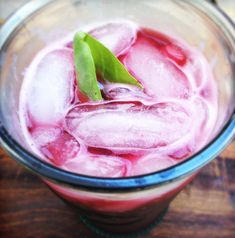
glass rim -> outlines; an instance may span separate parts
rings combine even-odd
[[[201,168],[213,159],[225,148],[235,135],[235,104],[234,106],[234,110],[231,114],[231,116],[218,135],[208,144],[199,151],[185,160],[162,170],[146,174],[130,177],[112,178],[96,177],[79,174],[63,170],[48,163],[40,159],[25,149],[15,140],[11,136],[4,127],[0,120],[0,145],[14,158],[27,168],[46,179],[69,186],[78,187],[81,189],[91,191],[113,191],[117,192],[132,191],[158,186],[177,180],[191,174]],[[53,2],[53,0],[35,0],[29,2],[13,14],[6,22],[1,29],[0,32],[4,37],[0,41],[0,49],[6,43],[9,37],[20,23],[36,11],[40,9],[48,4]],[[231,27],[235,29],[235,25],[223,11],[207,2],[205,0],[202,5],[205,4],[207,8],[211,8],[214,14],[220,15]],[[186,3],[198,6],[200,4],[195,1]]]

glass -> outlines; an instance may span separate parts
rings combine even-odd
[[[215,158],[231,140],[235,133],[235,39],[234,26],[226,16],[218,9],[205,1],[158,1],[152,0],[140,1],[128,0],[110,1],[99,0],[43,1],[38,0],[30,2],[12,16],[2,28],[0,41],[1,49],[0,112],[0,144],[8,151],[11,156],[33,172],[39,175],[44,182],[64,200],[76,206],[83,222],[97,233],[105,235],[117,233],[124,234],[134,234],[147,227],[151,224],[156,224],[164,214],[173,198],[191,181],[201,168]],[[118,18],[125,18],[136,22],[141,25],[162,31],[178,37],[202,51],[213,68],[213,73],[218,86],[219,94],[219,112],[217,116],[217,121],[212,140],[198,153],[177,165],[161,171],[145,175],[127,178],[100,178],[80,175],[61,170],[38,159],[30,150],[25,141],[21,131],[18,115],[19,94],[23,79],[24,71],[38,51],[55,40],[86,24],[102,21],[112,20]]]

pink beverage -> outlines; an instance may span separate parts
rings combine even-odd
[[[175,38],[153,30],[137,26],[133,22],[120,21],[82,29],[100,41],[114,53],[127,69],[142,85],[144,89],[125,84],[110,83],[99,77],[99,84],[104,100],[97,102],[90,101],[86,96],[82,94],[77,85],[72,46],[71,42],[73,34],[41,50],[27,69],[21,93],[20,111],[21,125],[28,143],[32,150],[42,159],[64,170],[84,175],[100,177],[126,177],[147,174],[164,169],[183,161],[203,147],[211,137],[217,116],[217,90],[209,64],[201,53],[181,40]],[[169,202],[190,179],[188,179],[156,194],[151,194],[146,198],[123,201],[90,197],[86,194],[78,193],[47,182],[51,186],[65,199],[71,201],[79,207],[81,214],[94,220],[97,226],[106,230],[118,232],[118,224],[128,224],[128,232],[145,226],[164,210]],[[149,215],[136,225],[135,221],[139,220],[149,209]],[[111,217],[115,217],[115,223],[105,224]]]

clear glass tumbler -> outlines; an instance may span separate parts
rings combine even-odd
[[[172,200],[193,178],[199,170],[217,156],[231,140],[235,132],[235,32],[233,23],[218,9],[206,1],[163,1],[148,0],[142,1],[128,0],[85,0],[59,0],[55,1],[41,0],[34,0],[23,7],[12,16],[2,28],[0,34],[1,57],[0,104],[0,144],[16,160],[36,174],[62,198],[71,204],[75,205],[81,216],[82,221],[99,234],[133,234],[149,226],[161,218]],[[34,155],[26,143],[22,134],[18,116],[19,94],[23,80],[24,71],[38,51],[55,40],[86,24],[102,21],[106,21],[120,18],[129,19],[141,25],[161,31],[183,39],[189,44],[201,50],[213,68],[214,77],[217,83],[219,96],[218,100],[219,110],[213,136],[208,144],[197,153],[183,162],[161,171],[140,176],[124,178],[103,178],[80,175],[59,169],[41,160]]]

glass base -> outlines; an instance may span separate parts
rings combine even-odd
[[[135,232],[131,233],[120,234],[110,233],[100,229],[92,222],[87,218],[84,216],[80,216],[80,220],[84,223],[87,228],[88,228],[96,234],[102,237],[107,238],[137,238],[143,235],[145,235],[149,233],[151,229],[152,229],[160,223],[163,219],[168,210],[168,206],[156,219],[155,221],[150,224],[146,227],[139,230]]]

